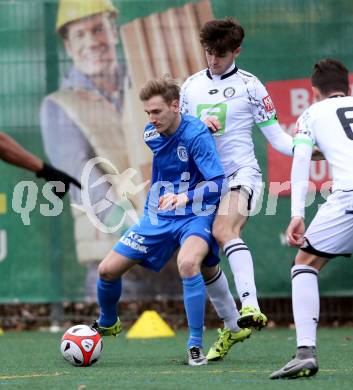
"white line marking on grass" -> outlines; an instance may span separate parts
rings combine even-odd
[[[56,373],[45,374],[35,373],[23,375],[4,376],[0,376],[0,380],[23,379],[29,378],[46,377],[55,377],[68,374],[67,372],[60,373],[58,372],[54,372]]]

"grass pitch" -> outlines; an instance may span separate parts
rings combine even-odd
[[[226,358],[222,361],[199,367],[190,367],[185,364],[185,344],[187,335],[186,331],[179,331],[176,337],[160,339],[140,340],[127,340],[124,333],[118,338],[104,338],[104,348],[99,361],[92,367],[73,367],[63,360],[59,350],[61,334],[52,334],[45,332],[8,332],[0,337],[0,389],[74,389],[81,390],[130,389],[185,389],[189,390],[200,389],[238,389],[242,390],[253,389],[282,389],[349,390],[353,389],[353,328],[320,328],[318,333],[319,343],[319,372],[314,378],[291,380],[269,380],[268,377],[271,372],[286,363],[295,351],[295,334],[293,330],[285,329],[265,329],[260,332],[254,332],[250,339],[235,345]],[[206,350],[217,337],[216,330],[207,330],[205,340]]]

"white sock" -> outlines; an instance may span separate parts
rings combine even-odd
[[[241,238],[236,238],[226,243],[223,248],[224,252],[228,259],[234,278],[235,284],[239,298],[242,303],[242,307],[248,306],[252,306],[259,309],[256,293],[256,289],[254,275],[253,263],[251,254],[248,248]]]
[[[291,268],[292,284],[292,303],[297,339],[297,347],[304,346],[316,346],[316,333],[319,315],[320,306],[318,284],[318,270],[313,267],[305,265],[296,265]]]
[[[208,295],[212,304],[216,311],[220,319],[222,319],[224,323],[224,327],[236,332],[240,330],[237,324],[237,320],[239,317],[239,313],[237,309],[236,304],[232,295],[229,288],[228,282],[226,277],[220,268],[219,271],[210,279],[205,281],[206,289]]]

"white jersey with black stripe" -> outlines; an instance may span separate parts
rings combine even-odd
[[[189,77],[182,86],[181,93],[181,112],[196,116],[202,120],[209,116],[216,116],[221,124],[221,129],[214,134],[217,147],[226,176],[230,175],[244,167],[252,167],[259,170],[259,166],[255,156],[252,135],[252,130],[255,123],[260,127],[269,125],[277,122],[275,109],[266,89],[260,81],[252,74],[239,69],[233,66],[224,74],[220,76],[212,75],[207,68]]]

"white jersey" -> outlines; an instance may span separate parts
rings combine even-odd
[[[254,147],[252,139],[252,130],[255,123],[260,127],[267,126],[277,123],[275,110],[272,101],[263,85],[255,76],[232,65],[228,72],[220,76],[212,75],[208,69],[203,70],[191,76],[186,80],[181,89],[181,112],[195,116],[203,120],[209,116],[216,116],[221,124],[221,128],[218,132],[214,133],[216,144],[226,176],[230,176],[243,167],[251,167],[259,170],[259,166],[254,153]]]
[[[317,145],[330,165],[332,170],[333,184],[332,190],[353,190],[353,97],[347,96],[345,97],[338,97],[328,98],[314,104],[305,111],[298,119],[295,131],[294,145],[298,145],[302,143],[306,143],[310,145]]]

